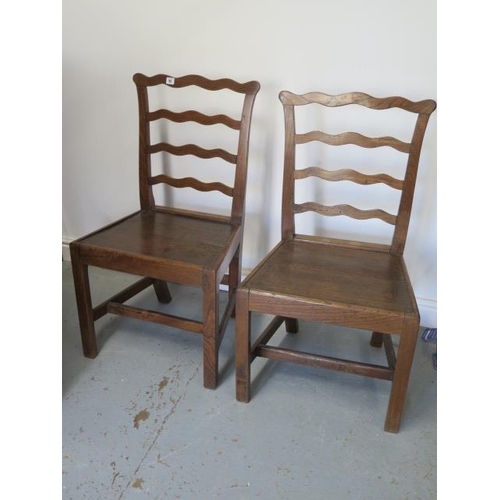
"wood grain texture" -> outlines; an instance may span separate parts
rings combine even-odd
[[[162,174],[150,178],[150,184],[154,185],[162,183],[179,188],[191,188],[203,192],[214,191],[218,191],[230,197],[233,195],[233,189],[223,183],[217,182],[206,183],[192,177],[180,178],[175,178]]]
[[[152,322],[197,333],[203,333],[203,323],[176,316],[158,312],[157,311],[142,309],[126,305],[113,302],[108,303],[108,312],[114,314],[129,317],[140,320]]]
[[[380,183],[387,185],[395,189],[401,190],[403,186],[403,181],[395,178],[387,174],[377,174],[367,175],[351,169],[341,169],[332,171],[317,167],[310,167],[294,171],[294,177],[296,180],[305,179],[311,177],[317,177],[327,181],[349,181],[363,185],[370,185]]]
[[[296,134],[295,140],[296,144],[304,144],[315,141],[318,141],[331,146],[339,146],[351,144],[367,148],[375,148],[387,146],[404,153],[408,153],[410,149],[410,143],[406,143],[389,136],[375,138],[369,137],[359,133],[351,132],[347,132],[340,134],[330,134],[315,130],[313,131],[301,134]]]
[[[232,79],[228,78],[223,78],[214,80],[198,75],[187,75],[179,77],[163,74],[159,74],[151,76],[147,76],[138,72],[132,77],[136,85],[145,87],[167,84],[167,78],[174,79],[173,83],[168,85],[174,88],[180,88],[190,86],[196,86],[208,90],[215,91],[227,89],[239,93],[256,95],[260,88],[260,84],[256,81],[251,81],[244,83],[239,83]]]
[[[148,113],[147,117],[149,121],[155,121],[161,119],[167,119],[176,123],[195,122],[204,125],[212,125],[221,124],[235,130],[239,130],[242,122],[234,119],[222,114],[214,115],[209,115],[193,110],[182,112],[174,112],[167,109],[160,109],[153,112]]]
[[[343,204],[331,206],[327,206],[312,202],[308,202],[300,204],[293,204],[293,213],[298,214],[310,211],[318,213],[325,216],[337,216],[344,215],[359,220],[364,220],[374,218],[379,219],[389,224],[395,225],[396,221],[396,216],[390,214],[380,209],[364,210],[359,209],[347,204]]]
[[[237,156],[228,152],[222,148],[208,149],[192,144],[188,144],[180,146],[176,146],[168,143],[161,142],[148,147],[147,152],[151,154],[157,153],[162,151],[178,156],[193,155],[203,159],[220,158],[235,165],[237,161]]]
[[[331,95],[320,92],[310,92],[302,95],[298,95],[288,91],[282,91],[279,96],[282,103],[286,105],[302,106],[308,104],[315,103],[331,107],[343,106],[351,104],[358,104],[373,109],[381,110],[393,108],[399,108],[410,112],[429,115],[435,110],[436,106],[435,101],[429,99],[415,102],[403,97],[398,96],[394,96],[382,98],[377,98],[362,92],[353,92],[335,95]]]

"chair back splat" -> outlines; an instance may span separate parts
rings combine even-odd
[[[437,105],[432,99],[414,102],[400,96],[376,98],[359,91],[337,95],[314,92],[299,95],[283,90],[279,96],[284,109],[285,139],[282,209],[282,240],[245,279],[237,292],[236,355],[236,394],[239,401],[250,401],[250,366],[256,356],[391,380],[392,385],[385,425],[387,432],[398,432],[419,328],[419,313],[403,255],[407,235],[422,144],[428,120]],[[385,347],[388,365],[375,365],[366,361],[332,357],[330,353],[308,352],[269,344],[283,322],[288,333],[298,332],[298,319],[371,331],[371,347]],[[313,231],[297,231],[297,217],[308,212],[332,219],[354,219],[357,223],[387,224],[391,229],[388,243],[370,241],[370,235],[352,238],[344,227],[335,234],[320,236]],[[297,184],[306,180],[345,187],[336,191],[338,197],[352,193],[351,186],[357,186],[365,192],[354,199],[364,207],[342,202],[332,204],[314,199],[314,194],[322,195],[327,189],[322,186],[299,190]],[[396,138],[377,128],[376,117],[385,130],[394,119],[407,116],[412,119],[407,139]],[[253,343],[250,337],[250,322],[252,313],[270,314],[275,319]],[[359,123],[362,130],[331,132],[332,123],[318,111],[318,104],[321,110],[333,107],[345,117],[334,124],[338,127]],[[316,114],[312,115],[313,130],[297,132],[297,110],[315,107]],[[327,151],[313,152],[319,164],[300,164],[304,157],[300,147],[322,145]],[[374,191],[381,188],[397,192],[394,209],[390,212],[385,206],[385,197]],[[395,167],[392,156],[381,157],[379,151],[388,149],[399,159]],[[400,336],[397,357],[392,340],[392,335]],[[357,120],[360,111],[371,113],[369,119]],[[305,192],[313,195],[313,201],[298,200]],[[328,131],[318,130],[317,123],[328,124]],[[362,164],[359,172],[352,164]],[[388,112],[399,112],[396,118]],[[400,120],[395,120],[398,131]]]
[[[234,314],[235,291],[241,279],[241,258],[250,129],[254,100],[261,86],[255,81],[240,83],[228,78],[213,80],[197,75],[175,77],[164,74],[149,76],[137,73],[133,77],[137,90],[139,113],[139,188],[140,210],[71,243],[70,249],[84,355],[93,359],[99,353],[94,322],[108,313],[117,314],[203,334],[204,387],[216,388],[218,374],[218,351],[230,316]],[[202,319],[185,318],[163,311],[167,306],[152,310],[125,303],[147,288],[153,286],[158,302],[166,304],[172,301],[168,281],[202,288]],[[94,266],[141,276],[140,280],[97,306],[92,305],[88,266]],[[208,210],[201,201],[197,209],[176,206],[187,188],[206,194],[217,192],[231,198],[230,215],[214,214],[218,206]],[[175,140],[186,140],[188,128],[176,133],[172,127],[198,127],[192,137],[201,138],[200,129],[209,131],[210,147],[190,143],[178,145]],[[219,319],[219,287],[223,283],[229,286],[228,302],[223,315]],[[233,107],[231,116],[219,110],[215,95],[222,93]],[[184,88],[198,92],[197,99],[185,100],[180,94]],[[196,176],[182,174],[189,167],[198,167]],[[192,102],[204,103],[203,111],[191,109]],[[165,90],[168,95],[159,97],[151,95],[154,90]],[[233,132],[232,140],[222,135],[222,128]],[[199,167],[200,162],[211,163],[211,168]],[[168,125],[167,129],[159,127],[152,132],[153,125]],[[219,178],[207,181],[210,172]],[[155,187],[165,189],[156,196]],[[159,104],[154,106],[150,104],[155,97]],[[183,109],[187,102],[190,108]],[[220,140],[223,146],[215,145]]]

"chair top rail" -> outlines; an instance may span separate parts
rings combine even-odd
[[[244,83],[240,83],[228,78],[212,80],[202,76],[192,74],[179,77],[163,74],[159,74],[152,76],[147,76],[140,73],[136,73],[133,78],[134,82],[140,86],[154,86],[164,84],[176,88],[180,88],[190,86],[196,86],[213,91],[228,89],[238,93],[247,94],[256,94],[260,88],[260,84],[256,81],[251,81]]]
[[[341,106],[352,104],[358,104],[369,108],[378,110],[394,108],[400,108],[415,113],[430,115],[436,109],[436,102],[430,99],[414,102],[402,97],[396,96],[381,98],[377,98],[362,92],[354,92],[335,95],[331,95],[320,92],[310,92],[302,95],[298,95],[288,91],[282,91],[279,95],[281,102],[285,105],[292,105],[299,106],[314,103],[330,107]]]

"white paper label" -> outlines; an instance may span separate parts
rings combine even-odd
[[[175,78],[171,77],[168,77],[167,75],[166,79],[166,83],[167,85],[171,85],[175,84]]]

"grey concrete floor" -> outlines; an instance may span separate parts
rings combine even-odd
[[[202,387],[202,336],[121,317],[106,316],[96,323],[100,353],[93,361],[82,356],[70,263],[62,262],[63,293],[62,484],[63,500],[162,499],[319,499],[399,500],[436,498],[436,396],[437,374],[430,359],[437,347],[419,340],[400,433],[391,435],[382,431],[391,384],[386,381],[258,359],[252,364],[252,400],[247,404],[236,402],[233,366],[234,323],[231,319],[220,353],[220,386],[214,391]],[[369,332],[355,331],[332,326],[301,322],[299,335],[279,334],[277,342],[309,345],[309,350],[333,349],[337,356],[348,355],[372,362],[384,362],[383,350],[369,347]],[[136,278],[103,270],[91,269],[94,304],[108,297]],[[172,285],[173,302],[167,306],[177,314],[201,315],[200,294],[196,289]],[[153,291],[147,291],[133,300],[148,307],[158,307]],[[256,331],[266,318],[256,317],[253,325]]]

